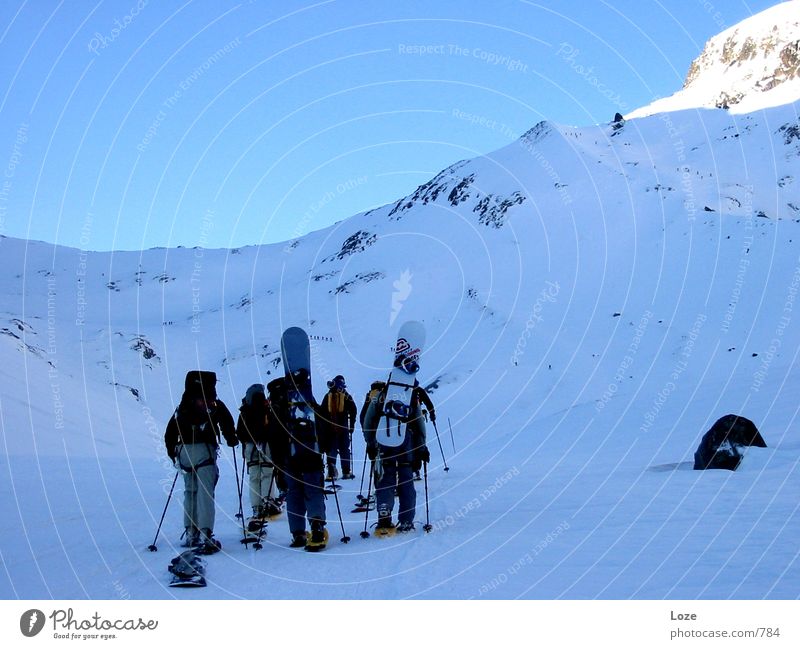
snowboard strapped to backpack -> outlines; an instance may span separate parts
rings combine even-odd
[[[416,377],[420,367],[419,362],[425,340],[425,328],[420,322],[410,321],[403,324],[399,331],[394,350],[393,368],[387,379],[383,404],[383,414],[389,419],[396,420],[401,423],[408,423],[413,417],[411,407],[414,391],[419,385]]]
[[[425,328],[420,322],[408,321],[401,326],[394,349],[393,367],[384,386],[383,391],[376,404],[380,406],[380,414],[386,419],[383,426],[377,425],[376,442],[383,447],[397,448],[405,444],[407,425],[420,414],[414,404],[414,394],[419,385],[417,378],[420,358],[425,340]]]

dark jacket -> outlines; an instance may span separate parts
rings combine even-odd
[[[419,386],[414,389],[412,397],[411,406],[413,407],[419,404],[427,408],[432,420],[435,420],[435,408],[425,388]]]
[[[318,421],[321,425],[321,436],[325,448],[329,448],[332,440],[340,439],[342,435],[348,435],[353,433],[358,412],[353,398],[346,390],[342,391],[343,397],[341,410],[336,406],[337,390],[331,389],[324,398],[318,412]]]
[[[184,394],[181,403],[176,410],[167,425],[164,438],[167,453],[173,461],[177,456],[177,447],[182,444],[208,444],[216,448],[219,443],[220,434],[229,446],[236,446],[237,441],[233,418],[225,404],[220,400],[212,401],[207,410],[199,411],[194,406],[192,398]]]
[[[238,439],[242,444],[249,443],[259,445],[270,442],[270,421],[268,404],[265,400],[259,403],[248,404],[243,402],[239,410],[239,414],[236,427],[236,434]]]

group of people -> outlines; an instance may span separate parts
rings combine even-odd
[[[408,421],[390,423],[399,431],[390,446],[380,435],[384,419],[387,432],[391,426],[382,409],[387,385],[379,380],[371,385],[359,412],[341,374],[328,382],[328,391],[320,403],[306,397],[313,414],[313,423],[293,416],[294,377],[278,377],[266,385],[253,384],[245,392],[236,424],[227,406],[217,397],[214,372],[192,371],[187,374],[183,396],[167,426],[165,436],[167,454],[184,477],[184,545],[211,554],[222,547],[213,535],[215,519],[215,489],[220,475],[217,462],[221,440],[234,449],[241,444],[242,468],[248,472],[248,491],[252,513],[247,523],[249,532],[258,532],[268,519],[281,513],[285,503],[292,547],[323,544],[326,537],[325,480],[354,480],[352,438],[357,418],[361,425],[376,489],[377,528],[413,531],[416,500],[414,478],[429,459],[425,425],[427,417],[435,422],[435,409],[423,387],[414,387]],[[398,524],[391,522],[395,496],[399,501]],[[311,534],[306,535],[306,522]]]

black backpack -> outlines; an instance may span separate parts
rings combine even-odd
[[[217,378],[215,372],[196,370],[187,372],[185,380],[185,392],[187,396],[192,397],[202,396],[208,404],[217,399],[216,387]]]

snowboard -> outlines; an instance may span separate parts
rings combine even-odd
[[[401,326],[394,349],[394,358],[387,382],[383,413],[387,419],[396,420],[400,423],[407,423],[411,418],[411,404],[414,388],[419,385],[417,377],[420,367],[420,359],[425,340],[425,329],[423,324],[417,321],[408,321]],[[404,437],[398,427],[388,426],[379,426],[377,433],[377,441],[381,446],[396,447],[403,443]]]
[[[290,456],[306,453],[320,453],[315,427],[314,408],[315,402],[312,390],[310,368],[310,345],[308,336],[304,330],[298,327],[289,327],[281,336],[281,351],[285,374],[285,382],[290,430]]]
[[[173,574],[169,587],[204,587],[207,585],[205,577],[205,561],[193,550],[187,550],[171,560],[168,570]]]
[[[324,530],[324,540],[320,543],[315,543],[311,542],[312,534],[309,530],[306,534],[306,544],[304,549],[309,552],[317,552],[325,549],[329,538],[329,533],[326,527]]]
[[[314,401],[311,385],[311,376],[310,345],[308,336],[304,330],[298,327],[289,327],[283,334],[281,338],[281,349],[286,381],[287,399],[289,403],[289,415],[292,420],[303,419],[313,421],[313,410],[311,405]]]

